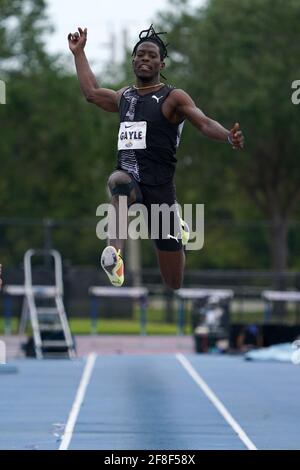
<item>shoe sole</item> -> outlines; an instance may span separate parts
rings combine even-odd
[[[118,262],[118,259],[116,254],[114,250],[111,249],[109,250],[107,249],[111,247],[107,247],[103,252],[101,258],[101,266],[108,276],[111,283],[113,285],[116,287],[120,286],[123,284],[124,280],[115,279],[113,271],[116,267]],[[104,260],[110,250],[110,252],[113,259],[113,264],[107,265],[105,265]]]

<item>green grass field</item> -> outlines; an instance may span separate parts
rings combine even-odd
[[[140,322],[136,319],[131,320],[117,319],[100,319],[97,323],[97,334],[140,334]],[[147,334],[158,335],[172,335],[177,333],[177,325],[173,323],[172,324],[153,321],[147,322],[146,330]],[[73,334],[91,334],[92,330],[91,322],[89,318],[74,318],[70,320],[70,327]],[[18,327],[18,323],[15,317],[12,321],[12,333],[16,335]],[[0,335],[4,333],[4,323],[3,318],[0,318]],[[189,333],[188,328],[187,329],[186,333]]]
[[[140,334],[140,323],[136,320],[120,320],[116,319],[112,320],[107,319],[103,319],[97,322],[97,333],[102,334]],[[148,322],[146,328],[147,334],[158,335],[172,335],[177,333],[176,325],[164,323]],[[71,330],[74,334],[91,334],[91,324],[89,320],[79,318],[70,320],[70,324]]]
[[[133,319],[116,319],[100,318],[97,323],[97,334],[140,334],[139,312],[134,312]],[[149,310],[147,317],[146,333],[150,335],[173,335],[177,333],[176,315],[172,324],[164,321],[165,316],[163,311],[155,310]],[[70,318],[70,325],[72,333],[76,335],[81,334],[90,334],[93,332],[90,318],[76,318]],[[244,312],[243,314],[231,313],[231,323],[242,323],[247,324],[251,323],[260,324],[264,321],[262,313],[252,312]],[[284,323],[291,324],[295,323],[296,318],[293,312],[287,312]],[[186,316],[186,321],[185,334],[192,334],[190,318],[190,312]],[[16,318],[12,318],[12,333],[16,335],[18,328],[18,322]],[[4,334],[4,322],[3,317],[0,317],[0,335]]]

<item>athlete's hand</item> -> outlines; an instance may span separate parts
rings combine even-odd
[[[78,28],[78,32],[73,33],[75,34],[69,33],[68,37],[69,47],[72,53],[75,55],[79,52],[84,50],[86,44],[87,38],[87,28],[83,29],[79,27]]]
[[[235,123],[233,128],[231,129],[229,137],[229,141],[232,145],[233,149],[243,149],[244,145],[244,137],[242,131],[241,132],[239,123]]]

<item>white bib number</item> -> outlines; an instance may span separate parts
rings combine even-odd
[[[133,122],[121,122],[120,125],[118,139],[118,150],[144,149],[146,148],[147,121]]]

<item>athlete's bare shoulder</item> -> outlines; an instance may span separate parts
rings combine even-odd
[[[189,94],[182,89],[177,88],[173,88],[170,93],[168,98],[171,100],[176,107],[183,104],[193,102],[193,101]]]
[[[191,98],[183,89],[173,88],[170,92],[168,96],[163,105],[162,111],[164,115],[171,123],[176,124],[180,123],[185,118],[180,108],[185,105],[194,104],[193,100]]]

